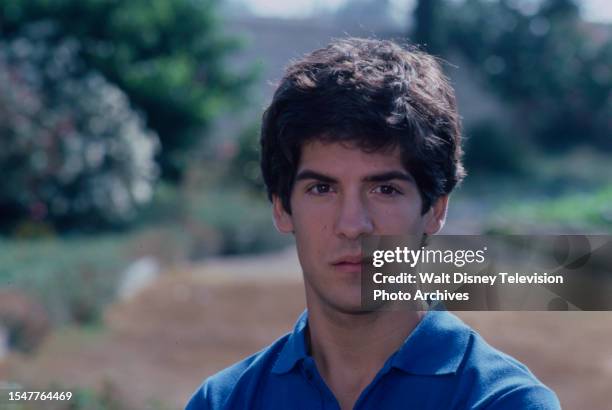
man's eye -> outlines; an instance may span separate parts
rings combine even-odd
[[[331,192],[331,188],[330,184],[323,183],[319,183],[312,186],[307,191],[315,194],[325,194]]]
[[[378,193],[389,196],[401,194],[401,192],[394,187],[390,185],[379,185],[381,186],[377,186],[374,190],[375,193]]]

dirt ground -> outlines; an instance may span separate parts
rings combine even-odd
[[[291,329],[295,320],[304,307],[302,284],[292,254],[264,259],[266,266],[277,266],[264,271],[254,260],[215,261],[203,266],[188,268],[166,274],[131,300],[118,303],[108,309],[105,319],[106,326],[103,330],[61,329],[52,334],[35,357],[10,356],[8,363],[8,379],[30,386],[47,386],[53,382],[68,386],[111,387],[116,394],[133,408],[182,408],[203,378],[262,348]],[[494,346],[516,357],[529,366],[535,375],[557,392],[565,409],[610,410],[612,405],[612,312],[464,312],[457,314],[477,330]]]

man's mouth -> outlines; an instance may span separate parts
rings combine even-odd
[[[348,256],[342,257],[333,262],[332,265],[334,269],[341,272],[350,273],[360,273],[361,271],[362,263],[365,261],[361,255],[355,255],[353,256]]]

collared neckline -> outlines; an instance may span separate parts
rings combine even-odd
[[[471,332],[470,328],[454,315],[444,310],[433,310],[427,312],[420,322],[406,339],[402,345],[391,357],[388,364],[407,373],[419,375],[442,375],[456,373],[466,353]],[[308,313],[305,309],[296,322],[293,330],[280,352],[272,369],[272,373],[281,374],[291,371],[297,363],[309,356],[306,347],[306,333],[308,317]]]
[[[277,359],[271,371],[278,374],[286,373],[293,369],[296,363],[306,358],[308,355],[306,347],[306,330],[308,314],[306,309],[304,310],[297,320],[292,333],[288,337],[286,342],[279,354]]]
[[[422,319],[391,359],[391,366],[411,374],[422,375],[442,375],[456,373],[464,359],[468,346],[472,330],[456,316],[446,310],[430,310]]]

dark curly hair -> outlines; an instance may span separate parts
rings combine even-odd
[[[412,47],[403,47],[391,41],[354,38],[337,39],[326,47],[315,51],[294,62],[287,68],[270,105],[264,113],[261,131],[261,167],[269,198],[278,195],[286,211],[291,213],[290,197],[302,147],[305,142],[315,139],[330,142],[353,143],[368,153],[400,146],[402,163],[415,179],[423,200],[423,214],[427,211],[436,199],[451,192],[466,174],[462,165],[461,127],[453,90],[435,58]]]

